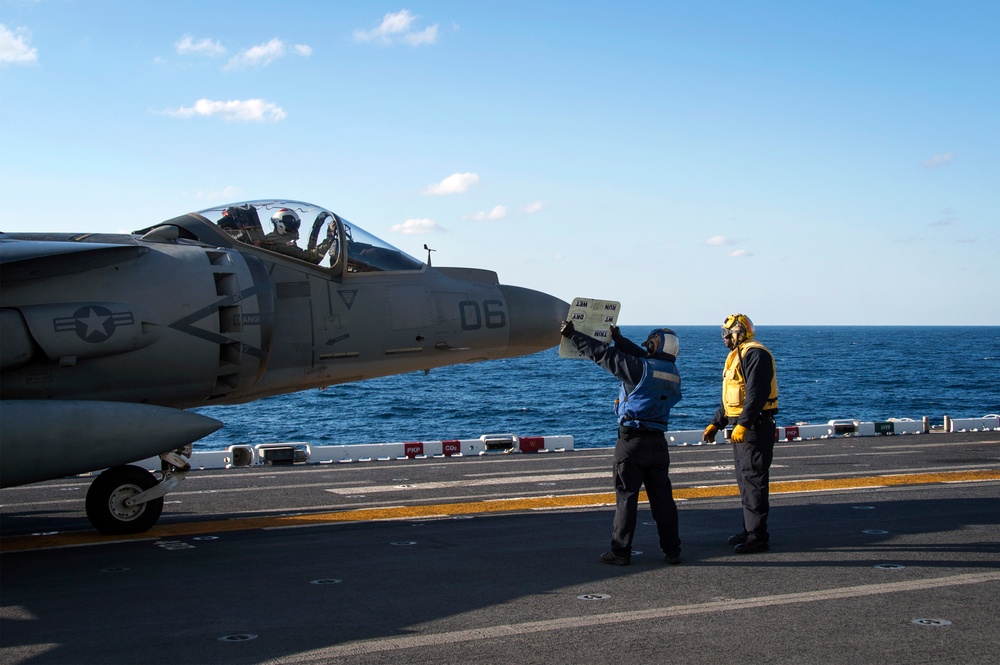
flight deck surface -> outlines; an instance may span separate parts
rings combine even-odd
[[[436,662],[518,663],[703,662],[833,663],[998,662],[1000,647],[1000,432],[975,432],[780,442],[772,468],[771,552],[737,556],[725,542],[741,522],[728,445],[671,447],[671,475],[679,503],[683,564],[664,565],[647,506],[641,504],[631,566],[614,568],[597,561],[609,544],[612,518],[611,449],[196,471],[168,497],[159,523],[144,535],[112,540],[91,530],[82,503],[91,478],[71,478],[0,490],[0,663],[317,663]]]

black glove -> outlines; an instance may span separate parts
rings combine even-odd
[[[572,337],[572,336],[575,331],[574,324],[570,321],[562,321],[560,328],[560,332],[564,337],[568,338]]]
[[[620,340],[622,336],[621,335],[620,328],[616,326],[612,325],[610,328],[611,339],[616,342]]]

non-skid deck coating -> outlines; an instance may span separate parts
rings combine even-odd
[[[611,523],[611,450],[196,472],[170,495],[158,526],[141,537],[113,540],[96,535],[87,526],[82,504],[89,479],[68,479],[0,492],[0,663],[482,662],[486,663],[719,662],[742,660],[775,663],[939,662],[988,663],[1000,658],[1000,433],[980,432],[779,443],[772,472],[771,552],[739,556],[724,541],[739,528],[740,514],[727,446],[671,448],[671,473],[680,509],[683,564],[663,565],[647,508],[641,506],[632,565],[619,568],[597,562],[609,542]]]

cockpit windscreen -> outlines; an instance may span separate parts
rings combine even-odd
[[[410,270],[419,270],[424,266],[421,262],[350,222],[321,207],[299,201],[277,200],[266,200],[226,205],[198,212],[204,217],[221,228],[236,241],[269,250],[326,267],[343,267],[346,260],[346,273]]]

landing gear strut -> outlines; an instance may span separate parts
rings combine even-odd
[[[161,515],[166,494],[180,484],[190,467],[187,457],[191,455],[191,445],[178,450],[161,454],[163,479],[159,482],[153,474],[138,466],[128,465],[109,468],[100,474],[91,485],[86,498],[86,512],[89,520],[96,530],[107,535],[119,535],[141,533],[151,528]]]
[[[164,501],[162,496],[144,503],[134,503],[131,499],[139,494],[156,486],[158,482],[153,474],[137,466],[129,465],[107,469],[98,476],[91,485],[86,498],[86,513],[93,527],[106,535],[115,535],[139,533],[146,531],[156,523],[162,511]]]

